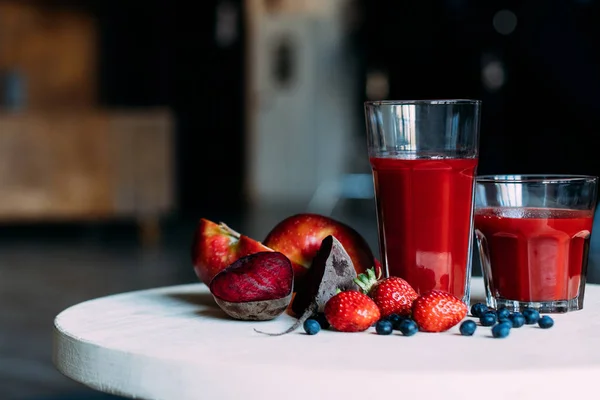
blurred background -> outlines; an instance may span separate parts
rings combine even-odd
[[[599,2],[593,0],[533,1],[417,0],[215,0],[188,2],[173,0],[120,1],[92,0],[56,1],[0,0],[0,398],[22,400],[111,399],[60,376],[51,363],[53,317],[65,308],[88,299],[119,292],[196,281],[189,256],[192,232],[200,216],[222,222],[261,241],[276,222],[293,213],[309,211],[329,215],[355,226],[377,250],[377,236],[372,184],[366,150],[362,102],[369,99],[474,98],[483,100],[479,173],[553,173],[600,174],[595,138],[600,121]],[[600,282],[600,242],[592,241],[590,281]]]

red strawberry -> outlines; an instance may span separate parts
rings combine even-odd
[[[341,291],[328,300],[325,306],[324,311],[325,316],[330,325],[335,329],[342,332],[355,332],[364,331],[370,327],[381,318],[379,309],[372,299],[366,295],[358,291]]]
[[[392,314],[405,315],[410,315],[413,301],[418,297],[417,292],[412,288],[408,282],[399,277],[391,277],[380,279],[376,277],[373,269],[369,269],[366,274],[360,274],[354,281],[362,290],[366,294],[374,300],[381,312],[381,317],[386,317]]]
[[[420,296],[413,302],[412,311],[412,318],[418,325],[421,331],[428,332],[442,332],[447,330],[458,324],[467,315],[467,306],[462,301],[452,294],[438,290],[432,290]]]

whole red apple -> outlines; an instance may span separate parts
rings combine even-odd
[[[302,213],[288,217],[276,225],[269,233],[263,243],[272,250],[280,252],[287,256],[292,263],[297,287],[301,286],[303,277],[306,273],[324,238],[330,235],[334,236],[342,245],[352,260],[357,274],[364,272],[369,268],[375,267],[378,276],[381,272],[379,263],[375,259],[368,243],[357,231],[348,225],[329,217],[317,214],[307,213]]]
[[[247,236],[238,233],[222,223],[218,224],[209,220],[202,218],[199,222],[195,231],[192,247],[192,260],[195,272],[198,277],[204,284],[209,285],[215,275],[242,257],[255,253],[272,250],[261,243]]]

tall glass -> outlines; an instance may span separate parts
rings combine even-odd
[[[386,276],[398,276],[407,280],[419,294],[434,289],[450,292],[468,304],[470,300],[471,250],[473,231],[473,208],[474,178],[478,163],[480,110],[481,104],[478,100],[451,99],[445,100],[383,101],[365,102],[365,111],[369,154],[375,188],[381,261]]]
[[[583,308],[584,293],[587,271],[588,253],[596,204],[598,178],[590,176],[548,175],[498,175],[477,177],[476,196],[475,228],[486,289],[487,303],[493,307],[506,307],[512,310],[520,310],[527,307],[548,313],[573,311]]]

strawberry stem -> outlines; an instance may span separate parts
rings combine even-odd
[[[355,283],[364,290],[367,290],[367,288],[369,284],[369,278],[364,274],[360,274],[354,279]]]
[[[357,276],[354,281],[360,288],[364,292],[362,293],[368,294],[370,290],[373,286],[378,280],[377,276],[375,275],[374,268],[370,268],[366,270],[366,273],[362,273]]]
[[[374,268],[371,268],[366,271],[368,275],[370,281],[376,281],[378,280],[378,276],[377,278],[374,271]]]

